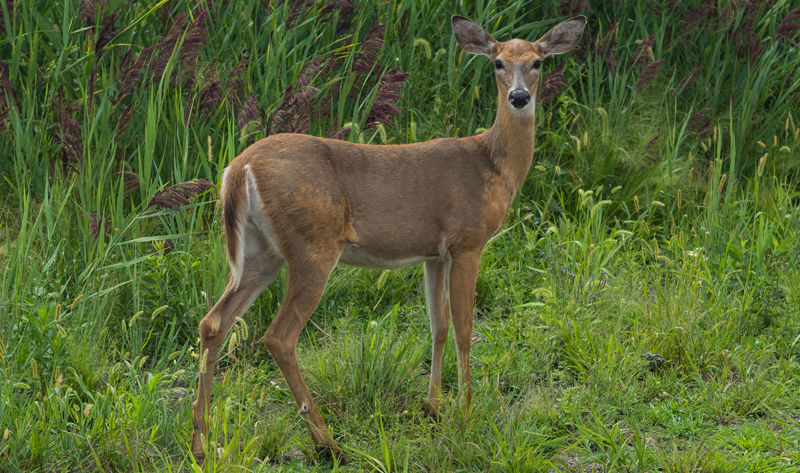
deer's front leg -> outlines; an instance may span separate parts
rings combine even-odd
[[[448,275],[450,268],[450,259],[444,261],[430,261],[425,263],[424,268],[425,291],[432,335],[432,351],[430,380],[427,398],[424,408],[426,414],[430,416],[436,416],[440,406],[440,398],[443,350],[447,338],[449,326],[449,314],[450,310],[448,292]]]
[[[470,375],[470,354],[473,319],[473,312],[474,300],[480,257],[480,251],[475,251],[453,255],[452,265],[450,273],[450,301],[456,346],[457,350],[459,391],[463,394],[465,401],[465,408],[468,408],[471,402],[472,395]]]

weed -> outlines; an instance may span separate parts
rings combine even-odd
[[[800,441],[797,428],[800,369],[800,259],[797,179],[800,175],[800,10],[789,2],[625,1],[462,2],[396,1],[56,2],[0,2],[0,317],[0,470],[5,471],[674,471],[796,471]],[[278,307],[286,282],[282,274],[235,326],[222,352],[209,422],[206,465],[197,465],[188,450],[197,361],[197,323],[226,285],[225,255],[214,205],[222,168],[251,143],[273,132],[298,131],[368,143],[398,143],[472,134],[490,126],[497,103],[488,62],[460,54],[448,25],[454,12],[472,17],[501,39],[523,37],[532,40],[567,15],[586,14],[590,25],[574,56],[545,59],[537,104],[537,159],[503,227],[483,255],[476,297],[472,409],[458,406],[456,356],[452,336],[445,344],[441,419],[433,423],[422,414],[429,367],[430,339],[420,267],[386,273],[338,268],[297,350],[311,389],[350,463],[326,462],[308,448],[307,432],[275,364],[258,342]]]

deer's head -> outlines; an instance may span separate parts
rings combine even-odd
[[[520,39],[513,39],[500,43],[478,24],[466,17],[454,15],[451,20],[456,39],[460,46],[468,52],[487,56],[492,60],[495,71],[496,80],[500,97],[506,97],[506,102],[513,114],[520,116],[529,116],[534,114],[535,105],[532,99],[537,91],[542,62],[547,56],[564,53],[572,49],[582,36],[587,20],[583,15],[575,17],[558,24],[536,41],[530,42]]]

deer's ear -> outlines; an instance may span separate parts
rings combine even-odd
[[[544,35],[537,41],[546,56],[564,53],[572,49],[582,37],[586,24],[586,17],[582,16],[578,16],[560,23],[554,27]]]
[[[490,34],[479,25],[468,18],[457,15],[453,15],[451,21],[456,40],[463,49],[470,53],[484,55],[490,58],[492,49],[497,42]]]

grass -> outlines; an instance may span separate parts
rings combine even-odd
[[[0,2],[0,356],[0,471],[537,471],[790,472],[800,463],[800,258],[797,178],[800,165],[798,11],[791,2],[680,2],[667,9],[654,2],[475,2],[308,2],[68,1]],[[422,415],[431,349],[420,266],[384,272],[337,268],[297,351],[310,388],[350,463],[345,465],[316,458],[282,375],[258,341],[279,305],[286,281],[283,274],[236,325],[222,350],[209,418],[209,458],[202,467],[190,455],[191,407],[197,376],[197,324],[224,287],[227,270],[215,202],[221,169],[249,144],[276,131],[301,131],[363,142],[402,143],[444,136],[467,136],[491,124],[496,103],[488,61],[459,52],[448,25],[453,12],[473,17],[499,38],[537,38],[558,20],[585,12],[590,25],[578,51],[546,60],[543,70],[552,98],[538,101],[536,161],[502,229],[483,255],[476,296],[472,410],[458,407],[456,359],[452,335],[445,348],[443,413],[438,423]]]

